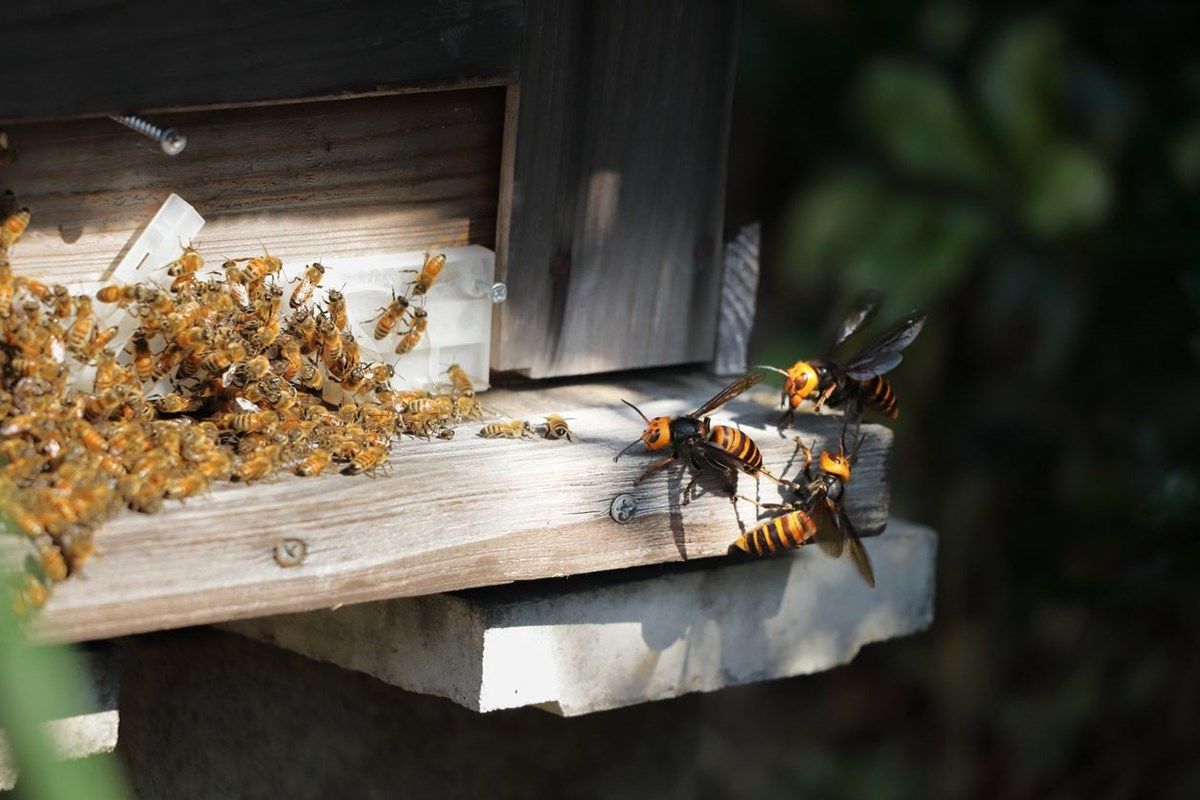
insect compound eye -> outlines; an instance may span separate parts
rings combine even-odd
[[[646,440],[648,444],[655,444],[660,437],[661,430],[657,427],[655,427],[650,430]]]

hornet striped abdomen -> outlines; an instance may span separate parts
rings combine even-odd
[[[858,382],[860,386],[859,391],[865,405],[874,409],[892,419],[897,419],[899,411],[898,406],[898,398],[887,380],[881,376],[877,375],[872,378]]]
[[[797,549],[817,533],[817,524],[806,510],[796,510],[791,512],[774,517],[748,532],[744,533],[734,542],[734,546],[752,555],[761,556],[784,550]]]
[[[712,425],[710,429],[708,441],[718,446],[734,458],[741,469],[749,474],[754,475],[761,471],[763,466],[763,455],[751,438],[737,429],[731,427],[719,425]]]

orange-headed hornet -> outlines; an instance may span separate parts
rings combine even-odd
[[[837,558],[848,552],[855,566],[868,585],[875,587],[874,573],[869,556],[844,508],[845,485],[849,482],[855,454],[846,455],[844,437],[838,452],[822,451],[819,457],[819,469],[814,471],[811,451],[796,439],[806,459],[797,481],[784,483],[795,493],[796,500],[786,504],[760,504],[764,508],[780,510],[784,513],[743,534],[734,542],[734,546],[748,553],[761,556],[781,550],[793,549],[812,539],[830,556]]]
[[[824,405],[845,408],[848,414],[860,418],[865,405],[893,419],[898,417],[898,402],[893,390],[882,375],[896,367],[902,360],[901,352],[919,335],[926,318],[924,314],[914,313],[896,323],[853,358],[843,364],[832,359],[832,353],[858,331],[873,317],[878,306],[878,296],[872,292],[861,298],[855,311],[843,321],[830,345],[821,358],[798,361],[787,370],[763,365],[758,366],[786,376],[780,403],[788,407],[780,424],[790,424],[801,401],[814,396],[814,412],[819,413]]]
[[[649,419],[632,403],[622,400],[643,418],[647,426],[642,435],[618,454],[614,461],[641,442],[650,453],[670,449],[670,454],[651,465],[634,481],[635,485],[676,461],[686,460],[695,473],[684,491],[684,504],[690,502],[691,490],[700,474],[707,468],[723,475],[727,488],[732,496],[736,490],[736,472],[741,471],[756,477],[761,474],[777,482],[777,478],[764,468],[762,453],[750,437],[735,428],[711,424],[707,415],[757,384],[766,376],[764,372],[753,372],[729,385],[691,414],[671,418],[663,416]]]

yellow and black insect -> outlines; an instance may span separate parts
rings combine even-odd
[[[893,419],[898,417],[898,400],[888,381],[881,377],[902,362],[902,352],[920,333],[926,318],[924,314],[914,313],[897,322],[858,354],[844,363],[834,360],[833,353],[863,327],[876,313],[880,297],[875,293],[867,293],[860,297],[853,312],[843,321],[821,358],[797,361],[786,370],[764,365],[758,365],[786,377],[780,403],[788,408],[780,424],[791,424],[797,409],[805,399],[814,398],[814,412],[819,414],[823,406],[842,408],[853,417],[860,417],[865,406]]]
[[[565,418],[557,414],[551,414],[546,417],[544,425],[544,435],[546,439],[566,439],[572,442],[571,432]]]
[[[721,474],[732,497],[736,489],[736,472],[741,471],[755,477],[763,475],[774,481],[779,480],[763,467],[762,452],[749,436],[734,428],[711,424],[707,415],[757,384],[766,376],[764,372],[753,372],[729,385],[691,414],[675,417],[662,416],[650,419],[633,404],[622,400],[640,415],[647,425],[642,435],[618,454],[614,461],[641,442],[650,453],[670,449],[670,454],[652,464],[634,481],[636,485],[652,474],[676,461],[683,461],[692,467],[694,475],[684,491],[684,503],[690,502],[691,490],[697,479],[707,469]]]
[[[535,438],[536,430],[532,424],[524,420],[509,420],[501,422],[497,422],[486,425],[480,430],[479,435],[484,438]]]
[[[819,469],[813,470],[814,461],[810,449],[797,442],[806,458],[797,480],[784,483],[795,495],[795,501],[785,504],[760,504],[764,508],[784,512],[740,536],[732,546],[754,555],[761,556],[798,547],[811,540],[830,556],[838,558],[847,553],[868,585],[875,587],[875,577],[869,556],[844,508],[845,488],[850,479],[852,463],[856,454],[847,455],[844,437],[838,452],[822,451],[818,459]]]

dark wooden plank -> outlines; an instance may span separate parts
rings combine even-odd
[[[522,0],[299,0],[252,2],[237,0],[199,0],[167,6],[135,0],[51,0],[6,8],[4,16],[4,47],[0,49],[0,70],[17,88],[0,95],[0,119],[76,116],[203,106],[216,106],[467,85],[493,85],[513,82],[517,74],[523,22]]]
[[[464,425],[452,441],[405,440],[394,448],[390,473],[376,477],[330,475],[308,480],[286,475],[249,486],[222,484],[206,497],[171,503],[158,515],[123,514],[95,534],[99,553],[87,563],[83,575],[60,584],[38,621],[42,635],[62,639],[88,639],[525,580],[724,555],[742,527],[756,524],[755,507],[706,492],[684,507],[680,502],[683,479],[678,470],[666,470],[635,487],[631,482],[653,461],[653,455],[634,451],[615,464],[612,456],[641,433],[644,424],[619,400],[630,399],[652,415],[686,413],[714,394],[721,384],[707,376],[666,374],[655,378],[488,392],[482,400],[493,413],[537,421],[552,411],[570,417],[576,441],[485,440],[474,436],[480,425]],[[865,536],[882,531],[888,516],[887,466],[892,444],[891,430],[867,424],[853,477],[847,489],[847,510]],[[793,477],[795,444],[775,431],[777,392],[761,387],[734,400],[714,416],[717,422],[740,425],[761,447],[767,467]],[[836,448],[840,418],[802,416],[800,429],[807,443]],[[302,566],[281,569],[272,556],[275,544],[284,537],[300,538],[307,543],[307,558]],[[613,499],[626,492],[640,501],[635,517],[626,524],[615,523],[609,512]],[[772,483],[761,482],[762,501],[779,500]],[[743,476],[739,489],[753,496],[755,482]]]
[[[505,143],[512,166],[511,184],[504,184],[498,233],[498,263],[510,290],[493,347],[493,367],[543,377],[710,360],[713,351],[719,283],[725,164],[740,4],[725,1],[636,3],[631,0],[575,1],[529,0],[518,95]]]
[[[13,269],[61,282],[95,279],[116,263],[130,237],[146,223],[169,193],[175,192],[194,205],[207,221],[198,242],[205,253],[236,255],[263,244],[285,260],[328,259],[388,251],[413,251],[474,243],[493,248],[505,90],[493,88],[163,115],[162,120],[187,132],[189,147],[177,157],[165,157],[154,143],[106,119],[14,124],[7,129],[18,155],[17,163],[0,168],[0,188],[11,189],[33,212],[32,224],[13,251]]]

